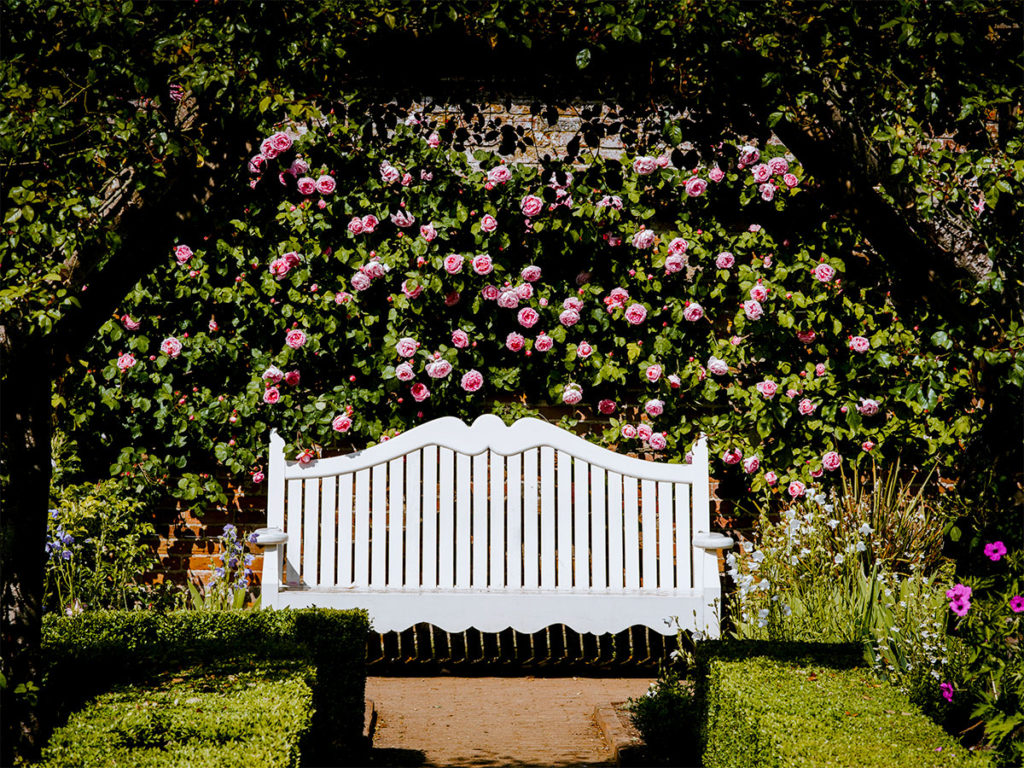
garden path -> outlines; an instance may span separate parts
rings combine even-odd
[[[614,757],[592,716],[596,707],[642,695],[653,680],[649,678],[521,677],[369,677],[366,696],[376,704],[378,719],[372,754],[373,766],[459,766],[465,768],[559,768],[615,765]]]

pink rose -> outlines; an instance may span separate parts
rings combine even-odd
[[[743,303],[744,312],[747,318],[755,321],[759,319],[763,316],[763,309],[760,303],[755,300],[750,300]]]
[[[437,148],[440,144],[440,137],[436,132],[432,132],[427,139],[427,143],[429,147],[433,148]]]
[[[723,180],[725,176],[725,174],[719,166],[715,165],[709,172],[708,176],[711,181],[717,183]]]
[[[721,457],[724,464],[731,465],[739,464],[743,457],[741,449],[733,448],[725,451]]]
[[[708,359],[707,367],[708,371],[714,375],[719,376],[728,374],[729,369],[728,364],[723,360],[713,356]]]
[[[316,181],[309,177],[300,177],[297,182],[297,188],[300,194],[308,196],[313,194],[316,190]]]
[[[408,279],[402,282],[401,287],[403,294],[410,298],[417,298],[422,292],[423,286],[411,281]]]
[[[644,407],[649,416],[655,417],[660,416],[664,411],[664,401],[657,399],[651,399],[646,402]]]
[[[420,343],[409,337],[402,337],[396,344],[395,348],[398,355],[405,358],[408,358],[413,356],[420,345]]]
[[[189,246],[185,245],[179,245],[174,248],[175,257],[179,264],[183,264],[192,258],[193,252]]]
[[[450,363],[446,360],[439,358],[427,363],[426,372],[430,378],[445,378],[451,373],[452,367]]]
[[[433,172],[426,169],[421,169],[420,173],[420,177],[421,181],[426,181],[428,182],[433,180]]]
[[[418,382],[411,387],[410,393],[416,402],[422,402],[430,397],[430,390],[422,383]]]
[[[859,353],[865,353],[870,347],[870,343],[868,339],[862,336],[854,336],[849,341],[849,348],[853,351]]]
[[[276,132],[269,137],[268,141],[270,141],[274,148],[279,153],[289,150],[292,146],[292,140],[285,132]]]
[[[602,399],[598,405],[599,412],[604,415],[611,415],[616,409],[616,404],[613,400],[607,399]]]
[[[758,470],[760,465],[759,459],[756,457],[749,457],[743,460],[742,464],[744,472],[748,474],[752,474]]]
[[[456,291],[450,291],[445,296],[445,305],[451,307],[458,303],[460,299],[460,292]]]
[[[651,448],[656,451],[664,450],[667,445],[667,441],[665,437],[662,433],[653,432],[647,440]]]
[[[764,164],[758,164],[752,168],[752,174],[755,181],[760,184],[768,181],[771,176],[771,172],[768,166]]]
[[[401,381],[407,381],[411,380],[416,376],[412,365],[408,362],[402,362],[395,367],[395,373],[397,378]]]
[[[570,309],[565,309],[559,316],[559,320],[562,325],[566,327],[570,327],[576,324],[580,319],[580,315],[576,310]]]
[[[302,258],[295,252],[288,252],[281,257],[287,264],[289,268],[293,268],[301,264]]]
[[[835,276],[835,270],[831,266],[825,263],[820,263],[813,269],[813,274],[816,279],[821,282],[828,282]]]
[[[571,382],[566,385],[563,391],[563,402],[569,405],[577,405],[582,399],[582,388],[576,383]]]
[[[498,288],[493,285],[487,285],[482,289],[481,294],[485,300],[496,300],[499,296],[500,293]]]
[[[622,436],[627,439],[632,439],[637,437],[637,431],[634,426],[629,424],[622,425],[621,432]]]
[[[515,289],[508,288],[500,292],[497,302],[500,307],[507,309],[514,309],[518,307],[519,299]]]
[[[583,301],[576,297],[570,296],[562,302],[563,309],[570,309],[578,312],[583,309]]]
[[[283,379],[284,375],[281,370],[274,366],[269,366],[261,376],[262,380],[275,384],[279,383]]]
[[[862,442],[861,447],[864,452],[868,452],[872,451],[876,444],[870,440]]]
[[[308,163],[302,157],[296,157],[291,164],[288,171],[290,174],[297,178],[307,173],[309,169]]]
[[[368,214],[362,218],[363,231],[367,233],[371,233],[375,230],[379,223],[379,220],[373,214]]]
[[[520,351],[524,348],[525,342],[525,338],[521,335],[511,331],[507,336],[505,342],[506,348],[514,352]]]
[[[499,165],[489,170],[487,176],[487,181],[493,184],[504,184],[510,180],[512,175],[510,169],[504,165]]]
[[[349,232],[356,235],[360,234],[364,231],[364,227],[362,221],[359,217],[353,217],[350,221],[347,226]]]
[[[791,188],[796,187],[799,183],[798,177],[791,173],[788,173],[783,176],[783,181],[787,188]]]
[[[815,375],[819,377],[824,376],[826,372],[826,366],[822,363],[818,363],[815,367]]]
[[[798,405],[798,409],[799,413],[806,416],[811,414],[817,409],[817,405],[807,398],[803,398]]]
[[[260,143],[260,154],[268,159],[273,159],[277,157],[279,153],[277,149],[274,146],[273,142],[269,138]]]
[[[799,481],[792,481],[788,487],[788,492],[791,497],[795,499],[803,496],[806,490],[805,485]]]
[[[414,223],[415,219],[412,215],[405,211],[400,210],[390,216],[390,220],[398,227],[403,228],[411,227]]]
[[[622,199],[618,196],[609,196],[605,195],[596,205],[596,207],[611,207],[617,210],[621,210],[623,206]]]
[[[732,253],[726,252],[721,252],[716,259],[716,266],[720,269],[730,269],[735,264],[735,259]]]
[[[276,387],[268,387],[263,394],[263,401],[268,404],[274,404],[278,402],[280,398],[280,390]]]
[[[464,261],[464,256],[453,254],[444,258],[443,263],[444,269],[450,274],[456,274],[462,271]]]
[[[300,379],[300,372],[297,370],[293,370],[286,373],[283,378],[286,384],[290,386],[295,386],[299,383]]]
[[[531,328],[539,321],[539,314],[533,309],[529,307],[525,307],[519,311],[517,318],[520,325],[525,328]]]
[[[515,292],[518,298],[524,301],[531,299],[533,297],[534,291],[532,285],[526,283],[515,286]]]
[[[481,224],[481,231],[489,233],[495,231],[499,225],[497,221],[491,214],[487,214],[482,217],[480,224]]]
[[[834,471],[840,467],[841,463],[841,458],[837,452],[833,451],[829,451],[824,454],[822,458],[823,468],[829,471]]]
[[[283,278],[290,270],[290,266],[286,260],[282,259],[275,259],[269,266],[269,272],[279,280]]]
[[[529,265],[522,270],[521,277],[523,280],[531,283],[539,280],[541,276],[541,268],[534,265]]]
[[[765,380],[756,384],[756,389],[760,392],[765,399],[772,399],[777,391],[777,384],[770,380]]]
[[[351,279],[351,285],[353,289],[358,292],[369,288],[371,284],[371,280],[368,276],[361,272],[356,272]]]
[[[406,172],[402,177],[400,182],[402,186],[407,186],[411,185],[413,181],[413,177],[410,173]]]
[[[478,370],[470,370],[462,376],[460,384],[463,389],[468,392],[474,392],[480,389],[483,383],[483,377]]]
[[[706,190],[707,186],[707,182],[702,179],[696,177],[692,177],[685,183],[685,190],[690,197],[696,197],[702,195]]]
[[[541,198],[533,195],[526,195],[521,202],[521,209],[524,215],[528,217],[533,217],[540,213],[543,209],[543,202]]]
[[[671,374],[667,377],[670,384],[671,388],[678,389],[681,385],[681,380],[679,376],[675,374]]]
[[[180,355],[182,349],[182,345],[180,341],[174,337],[168,337],[160,344],[160,351],[172,357],[176,357]]]
[[[649,382],[656,383],[661,377],[663,370],[661,365],[657,364],[653,364],[647,367],[645,374]]]
[[[472,263],[472,267],[475,273],[482,276],[489,274],[493,271],[493,265],[491,257],[487,255],[478,255],[473,258]]]
[[[681,271],[685,265],[685,258],[681,255],[675,254],[671,254],[666,257],[665,264],[665,274],[673,274]]]
[[[768,161],[768,168],[773,175],[783,175],[789,170],[788,162],[782,157],[774,157]]]
[[[645,307],[637,303],[634,303],[625,310],[625,317],[628,322],[633,325],[638,325],[644,322],[647,316],[647,311]]]
[[[739,157],[738,161],[740,166],[743,167],[757,163],[760,157],[758,150],[754,146],[746,145],[739,149]]]
[[[456,348],[466,348],[469,344],[469,338],[465,331],[458,329],[452,333],[451,339],[453,344]]]
[[[254,484],[258,484],[262,483],[265,478],[265,474],[261,471],[257,471],[252,474],[252,481]]]
[[[581,341],[577,347],[577,356],[583,359],[585,359],[591,356],[593,352],[592,346],[586,341]]]
[[[311,463],[316,457],[316,455],[312,449],[304,449],[296,455],[296,460],[301,464],[305,465]]]
[[[610,312],[614,308],[624,308],[629,298],[628,292],[624,288],[618,287],[613,289],[603,300]]]
[[[267,158],[261,154],[256,154],[249,160],[248,167],[249,172],[253,174],[259,174]]]
[[[659,165],[657,159],[649,156],[640,156],[635,159],[633,165],[633,170],[640,175],[649,175],[658,169]]]
[[[767,182],[768,183],[761,184],[759,188],[761,198],[765,201],[772,201],[776,192],[777,188],[773,183]]]
[[[431,242],[436,238],[437,234],[436,230],[432,224],[427,224],[420,227],[420,234],[427,242]]]
[[[653,230],[646,229],[642,229],[633,236],[631,241],[633,246],[639,249],[646,249],[652,247],[657,237],[657,236]]]
[[[391,184],[399,180],[401,175],[399,171],[386,161],[385,161],[380,164],[380,175],[383,182],[387,184]]]
[[[703,309],[699,303],[691,302],[684,308],[683,315],[684,319],[690,322],[695,322],[701,319],[704,315]]]
[[[544,333],[540,333],[537,337],[534,343],[534,348],[540,352],[545,352],[550,350],[553,346],[553,339]]]
[[[137,331],[140,327],[140,323],[131,319],[129,315],[126,314],[121,317],[121,321],[123,325],[127,330],[132,331]]]
[[[321,175],[316,181],[315,185],[318,192],[324,195],[332,194],[336,188],[336,183],[333,177],[329,175]]]
[[[637,435],[640,439],[645,441],[649,440],[653,433],[653,430],[651,426],[645,423],[642,423],[637,426]]]
[[[802,343],[806,344],[810,344],[816,339],[816,335],[815,331],[811,330],[797,332],[797,337]]]
[[[119,356],[117,362],[117,366],[120,371],[124,371],[130,369],[136,364],[136,360],[130,352]]]
[[[749,294],[752,299],[759,302],[764,302],[768,298],[769,290],[762,285],[758,284],[751,288]]]
[[[685,253],[688,247],[688,242],[682,238],[677,237],[670,241],[668,245],[668,253],[671,254],[681,255]]]
[[[860,398],[860,403],[857,407],[858,412],[863,415],[868,417],[876,415],[879,410],[879,403],[875,400],[867,398]]]
[[[296,329],[292,329],[286,333],[285,343],[293,349],[299,349],[306,343],[307,338],[303,331]]]
[[[332,422],[332,427],[334,431],[342,433],[349,431],[353,424],[352,419],[346,415],[338,415]]]

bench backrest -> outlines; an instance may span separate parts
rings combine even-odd
[[[690,464],[655,463],[614,453],[544,421],[527,417],[508,427],[498,417],[487,414],[468,426],[454,417],[439,418],[366,450],[304,464],[284,461],[282,440],[274,434],[271,441],[268,525],[285,530],[284,589],[324,591],[348,589],[534,593],[548,590],[597,593],[699,594],[718,589],[717,555],[691,545],[694,532],[709,531],[708,464],[704,440],[695,445]],[[268,552],[264,572],[264,603],[273,605],[282,565],[276,553]]]

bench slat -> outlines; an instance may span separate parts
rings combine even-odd
[[[420,545],[421,505],[423,490],[421,483],[421,452],[417,451],[406,456],[405,477],[406,481],[405,492],[406,515],[404,583],[407,587],[417,587],[421,586],[420,567]]]
[[[640,565],[641,553],[639,541],[639,514],[638,509],[639,499],[637,478],[630,476],[623,476],[623,490],[625,525],[625,539],[624,556],[626,563],[626,579],[625,588],[630,589],[640,589]]]
[[[433,587],[438,584],[438,560],[440,556],[438,546],[438,466],[437,461],[438,449],[432,445],[422,450],[423,496],[422,540],[422,586]]]
[[[589,572],[590,560],[590,511],[589,496],[590,484],[588,463],[576,457],[574,464],[574,547],[573,555],[574,565],[574,578],[573,587],[590,587],[590,576]]]
[[[338,478],[334,477],[322,478],[322,491],[320,543],[320,574],[319,581],[321,585],[332,587],[336,585],[335,566],[335,549],[337,540],[336,531],[336,517],[337,513],[336,500]]]
[[[674,569],[673,552],[674,548],[673,533],[672,483],[658,482],[658,561],[659,573],[658,588],[663,589],[671,589],[675,587],[674,580]]]
[[[557,484],[556,491],[558,499],[557,508],[556,534],[557,538],[556,550],[558,566],[556,587],[561,588],[571,588],[573,582],[572,563],[572,460],[571,455],[563,451],[557,451]]]
[[[446,448],[439,448],[439,471],[440,481],[438,502],[439,506],[438,540],[439,544],[438,571],[438,586],[451,589],[454,585],[455,531],[455,475],[454,452]]]
[[[371,564],[370,587],[382,588],[386,585],[387,537],[387,464],[379,464],[372,468],[370,555]]]
[[[609,529],[609,524],[605,511],[606,485],[605,470],[597,466],[590,466],[591,476],[591,584],[594,589],[605,590],[608,586],[608,581],[606,567],[606,539]]]
[[[456,509],[455,532],[455,588],[468,588],[471,584],[471,477],[470,472],[471,458],[464,454],[456,454]]]
[[[523,521],[522,489],[523,485],[523,455],[515,454],[506,458],[506,503],[507,537],[506,550],[507,556],[506,585],[513,590],[523,587],[522,561],[523,539],[522,533]]]
[[[540,510],[541,576],[540,588],[554,589],[556,585],[556,530],[555,467],[555,454],[553,448],[543,446],[540,450],[541,464],[540,486],[541,502]]]
[[[681,588],[692,586],[692,577],[690,565],[691,531],[690,521],[691,517],[690,498],[690,485],[678,482],[675,486],[675,554],[677,573],[676,584]]]
[[[489,454],[485,452],[473,457],[473,489],[472,556],[472,586],[485,589],[488,585],[488,503],[489,489],[488,466]]]
[[[404,548],[405,550],[404,533],[405,522],[403,493],[404,489],[404,458],[398,458],[388,462],[388,517],[387,582],[389,586],[403,587]]]
[[[541,558],[539,540],[539,525],[540,519],[539,504],[538,469],[539,449],[531,449],[523,452],[523,587],[528,588],[538,588],[540,583]]]
[[[656,484],[653,480],[642,479],[640,483],[641,491],[641,541],[642,553],[641,576],[641,586],[645,589],[657,589],[657,540],[656,519],[657,513]]]
[[[505,536],[506,519],[505,500],[505,458],[498,454],[490,453],[490,486],[489,493],[490,515],[489,538],[488,543],[490,559],[489,587],[502,589],[505,585],[505,553],[506,549]]]
[[[609,589],[622,589],[624,585],[623,572],[624,567],[623,558],[624,524],[622,501],[622,476],[614,472],[607,472],[607,480],[608,498],[607,505],[608,527],[608,582]]]
[[[353,474],[349,473],[339,476],[338,491],[338,559],[337,582],[338,586],[350,586],[353,582],[353,563],[352,559],[354,518],[353,511]]]
[[[370,583],[370,508],[371,470],[365,469],[356,473],[355,507],[356,511],[354,555],[354,582],[356,586],[365,587]]]
[[[286,550],[286,584],[301,584],[302,530],[302,487],[304,482],[300,479],[287,481],[287,509],[286,530],[288,534],[288,544]]]

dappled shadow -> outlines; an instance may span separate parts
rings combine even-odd
[[[488,756],[454,757],[442,763],[426,763],[424,754],[421,750],[390,748],[374,748],[370,753],[368,766],[377,766],[398,767],[415,766],[425,768],[608,768],[615,765],[614,761],[600,762],[580,762],[565,758],[548,760],[542,762],[517,760],[506,756]]]

